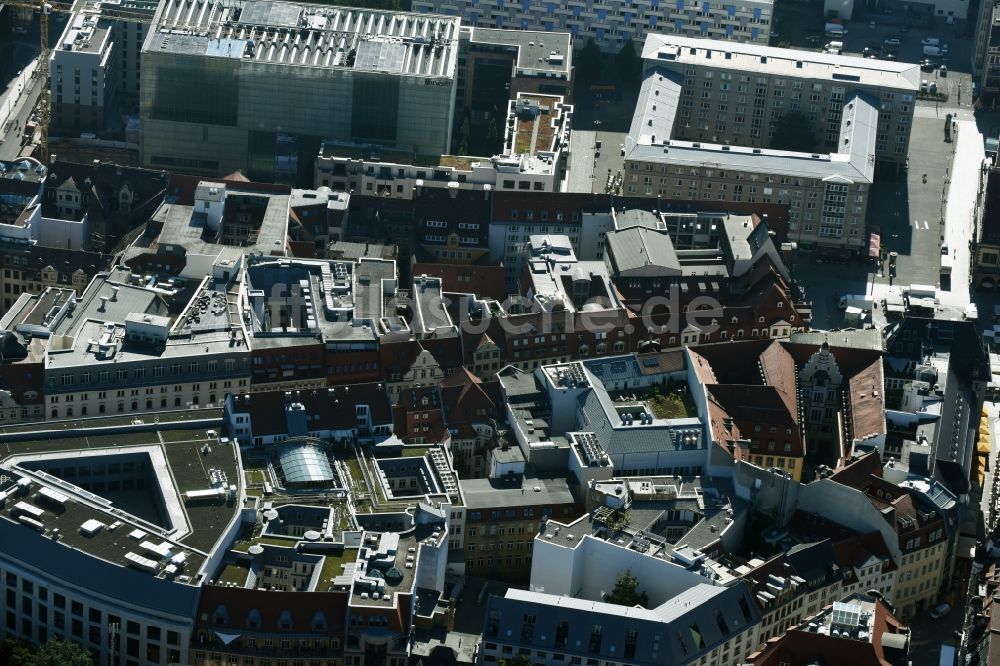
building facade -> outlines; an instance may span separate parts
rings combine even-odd
[[[424,155],[447,154],[451,140],[459,19],[402,13],[323,8],[289,3],[246,2],[231,6],[200,0],[197,12],[181,1],[161,5],[142,52],[140,117],[143,125],[141,163],[157,168],[182,167],[185,171],[217,175],[243,169],[252,179],[311,183],[314,160],[323,139],[378,145]],[[203,36],[178,37],[167,30],[187,30]],[[329,104],[331,98],[350,102]]]
[[[648,39],[642,53],[648,67],[626,145],[626,192],[644,196],[789,204],[789,238],[806,247],[817,246],[859,252],[866,247],[867,196],[877,167],[898,169],[905,161],[919,72],[915,65],[757,46],[656,35]],[[773,148],[775,137],[787,116],[804,116],[812,126],[813,150],[805,153]]]
[[[492,190],[555,192],[560,189],[572,116],[572,107],[560,96],[521,93],[507,104],[507,123],[502,153],[488,158],[445,155],[428,160],[419,160],[414,156],[324,141],[316,161],[315,184],[339,191],[354,191],[370,196],[407,199],[418,198],[422,190],[434,189],[485,191],[487,197]]]
[[[417,0],[413,5],[414,11],[442,13],[461,16],[464,22],[476,27],[505,28],[551,32],[569,32],[579,47],[591,38],[605,53],[617,53],[629,39],[640,44],[649,32],[667,32],[687,36],[767,44],[771,33],[773,2],[766,0],[715,3],[702,0],[641,0],[637,3],[615,2],[607,4],[581,0],[577,1],[511,3],[500,0],[477,1],[469,4],[452,0]]]

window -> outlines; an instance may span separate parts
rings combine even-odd
[[[593,625],[591,630],[588,648],[590,652],[595,653],[600,651],[601,647],[603,630],[601,625]]]
[[[534,614],[524,614],[521,633],[521,642],[530,642],[533,640],[535,623],[537,618]]]
[[[559,622],[556,628],[555,637],[555,647],[565,647],[567,643],[569,628],[568,622]]]
[[[624,652],[623,655],[627,660],[635,657],[637,638],[637,630],[627,630],[625,636]]]

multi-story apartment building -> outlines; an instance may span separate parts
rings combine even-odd
[[[625,148],[626,166],[625,186],[629,194],[675,198],[772,202],[790,205],[788,238],[802,245],[859,252],[866,247],[867,196],[877,167],[899,168],[905,161],[916,90],[920,75],[916,65],[672,36],[656,35],[647,40],[643,53],[648,67]],[[815,146],[813,152],[794,152],[769,148],[784,116],[803,113],[812,124]]]
[[[59,48],[51,50],[50,59],[53,131],[65,131],[71,135],[102,128],[109,118],[118,88],[120,60],[114,52],[114,21],[92,14],[78,13],[71,17],[61,38]]]
[[[760,633],[761,643],[818,612],[843,595],[845,571],[839,567],[830,540],[796,545],[788,550],[765,561],[757,559],[751,561],[742,577],[751,586],[761,614]]]
[[[509,3],[502,0],[478,1],[470,4],[449,0],[416,0],[413,5],[414,11],[443,13],[461,16],[464,22],[476,26],[554,32],[569,32],[576,44],[581,45],[592,38],[605,53],[617,53],[629,39],[640,44],[650,32],[669,32],[686,36],[767,44],[771,33],[773,4],[770,0],[749,0],[717,3],[700,0],[643,0],[638,3],[615,2],[607,4],[577,0],[563,0],[556,2]]]
[[[1000,8],[992,2],[984,2],[983,7],[991,10],[987,22],[983,25],[984,39],[982,46],[983,52],[979,77],[980,95],[984,102],[992,102],[1000,92]]]
[[[879,455],[872,453],[861,457],[830,477],[835,481],[862,492],[874,508],[882,514],[895,533],[895,542],[890,545],[897,558],[896,581],[890,598],[903,617],[911,617],[934,606],[949,580],[952,569],[952,548],[956,540],[954,532],[954,512],[957,506],[957,498],[937,483],[918,482],[911,478],[894,478],[891,468],[884,472]]]
[[[483,118],[492,116],[499,100],[515,98],[520,92],[561,96],[568,102],[572,100],[573,53],[571,36],[565,32],[549,32],[519,29],[499,29],[463,25],[460,44],[458,77],[457,108],[467,109],[473,117]]]
[[[114,116],[119,104],[138,103],[139,83],[140,49],[147,31],[147,24],[155,12],[158,3],[147,0],[115,0],[111,2],[96,2],[92,0],[84,4],[82,11],[71,15],[61,35],[58,49],[53,49],[50,57],[52,106],[52,131],[72,136],[84,132],[100,132],[108,126],[118,129]]]
[[[531,473],[500,476],[496,478],[464,479],[459,481],[465,508],[464,541],[466,575],[501,579],[522,584],[528,581],[532,569],[533,553],[539,528],[549,519],[572,521],[583,512],[582,504],[576,499],[566,477],[543,477]]]
[[[119,100],[129,109],[135,108],[139,102],[141,51],[148,29],[148,25],[155,13],[159,3],[154,0],[102,0],[99,4],[101,15],[114,21],[113,34],[115,57],[119,59],[118,76],[118,84]]]
[[[832,348],[827,342],[820,345],[801,344],[784,341],[751,340],[705,345],[687,349],[687,353],[695,360],[692,364],[709,394],[738,428],[743,440],[734,445],[742,458],[767,469],[778,468],[797,479],[801,479],[805,464],[836,466],[860,448],[879,450],[885,441],[887,428],[881,399],[871,394],[871,385],[881,386],[881,352]]]
[[[978,204],[976,214],[977,218],[975,228],[976,236],[973,247],[972,283],[976,288],[990,289],[995,287],[1000,277],[1000,170],[986,169],[981,172]],[[1000,91],[1000,81],[998,81],[998,91]],[[1000,66],[1000,57],[997,64]]]
[[[855,593],[843,597],[816,613],[804,618],[780,635],[772,635],[767,644],[749,658],[748,663],[754,666],[780,666],[784,664],[808,663],[815,660],[833,660],[839,663],[849,663],[858,666],[904,666],[909,663],[910,631],[894,614],[895,610],[878,595],[870,596],[865,593]]]
[[[55,439],[39,439],[35,431],[9,432],[0,464],[0,592],[0,636],[39,644],[55,637],[80,644],[96,663],[148,666],[181,664],[259,666],[293,660],[324,666],[405,666],[410,652],[409,638],[419,611],[430,623],[433,606],[416,605],[417,590],[429,602],[429,590],[443,591],[452,521],[464,519],[462,509],[452,510],[451,499],[459,494],[444,455],[438,451],[432,463],[416,456],[372,463],[385,498],[417,461],[429,481],[420,487],[434,491],[445,478],[451,493],[411,492],[394,496],[396,510],[354,514],[346,494],[367,481],[341,465],[335,477],[326,445],[299,435],[324,412],[323,428],[338,429],[341,418],[354,419],[355,405],[337,409],[337,396],[325,396],[325,405],[306,400],[286,416],[282,392],[257,411],[252,435],[241,441],[178,423],[129,420],[127,438],[112,429],[123,424],[120,416],[88,418],[86,428],[68,422]],[[271,481],[280,493],[287,487],[330,488],[332,501],[314,502],[300,493],[295,503],[264,511],[259,496],[271,493]],[[247,473],[238,446],[256,446],[247,456],[274,455],[274,474]],[[229,415],[235,428],[254,411],[254,401],[272,394],[235,397],[247,410]],[[284,435],[258,444],[256,427],[263,435],[274,422],[286,427]],[[198,425],[223,423],[208,411]],[[408,497],[419,507],[410,512],[400,510]],[[387,404],[373,419],[380,422],[389,412]],[[382,390],[372,384],[370,396]]]
[[[153,412],[171,409],[221,405],[226,394],[249,391],[249,349],[237,322],[230,322],[226,313],[219,314],[220,307],[225,310],[225,283],[205,285],[177,318],[171,318],[165,302],[156,290],[130,283],[128,271],[98,275],[76,304],[71,316],[57,316],[46,325],[49,339],[45,375],[47,418],[53,419],[110,414]],[[212,323],[200,304],[210,305],[216,314]]]
[[[511,590],[503,597],[490,597],[481,647],[482,664],[528,654],[533,662],[546,664],[581,663],[585,660],[633,663],[710,664],[716,666],[739,663],[756,648],[760,638],[760,616],[749,585],[735,578],[700,551],[690,547],[673,548],[653,532],[611,525],[608,507],[601,507],[585,518],[571,523],[551,520],[537,536],[530,591]],[[606,602],[603,594],[613,589],[619,575],[628,570],[633,574],[646,601],[640,605],[626,606]]]
[[[269,182],[277,180],[311,182],[315,158],[323,139],[377,145],[421,155],[448,153],[451,139],[460,20],[456,18],[283,3],[249,1],[232,5],[200,0],[194,10],[185,2],[162,3],[143,47],[140,115],[142,122],[141,162],[157,168],[177,166],[189,171],[219,175],[242,169],[252,178]],[[328,104],[329,99],[350,100],[344,104]]]
[[[788,217],[788,205],[760,201],[686,200],[661,200],[635,196],[625,197],[572,192],[546,193],[496,191],[488,239],[491,263],[503,263],[508,289],[514,289],[528,258],[528,243],[532,235],[567,235],[577,256],[585,260],[601,260],[605,257],[606,234],[614,229],[647,224],[628,219],[636,209],[662,218],[664,224],[654,223],[655,228],[667,230],[677,249],[703,248],[707,246],[718,246],[723,236],[717,220],[729,215],[767,217],[768,227],[783,239]],[[616,211],[626,210],[626,217],[620,221]],[[692,229],[700,229],[706,233],[692,234]],[[671,222],[676,219],[682,223],[674,227]],[[675,213],[681,217],[672,217],[669,213]]]
[[[235,446],[201,436],[195,441],[181,442],[192,436],[160,423],[161,430],[174,436],[175,443],[165,447],[152,429],[133,432],[129,447],[118,447],[110,440],[92,440],[90,449],[69,436],[40,454],[45,444],[22,432],[13,438],[2,462],[0,525],[4,546],[0,551],[0,572],[4,593],[1,603],[5,618],[0,635],[40,644],[54,637],[80,644],[97,663],[113,661],[128,666],[146,666],[190,663],[188,650],[200,586],[199,570],[213,560],[209,555],[218,540],[228,540],[239,525],[239,503],[228,502],[243,487]],[[185,493],[209,488],[216,501],[184,501]],[[213,450],[205,465],[188,465],[208,443]]]
[[[422,189],[472,190],[489,192],[495,190],[555,192],[559,190],[564,171],[565,152],[572,120],[572,106],[564,103],[564,97],[521,92],[508,103],[503,147],[500,154],[490,157],[446,156],[423,156],[386,152],[379,148],[324,142],[316,159],[315,184],[339,191],[352,191],[371,196],[408,199],[416,198]]]

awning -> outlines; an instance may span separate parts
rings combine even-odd
[[[240,637],[240,634],[232,634],[224,633],[216,631],[216,636],[226,645],[228,645]]]
[[[990,446],[989,442],[985,441],[980,441],[977,446],[977,452],[980,454],[986,455],[988,456],[990,452]]]
[[[874,258],[878,258],[880,249],[880,235],[876,233],[872,233],[870,236],[869,249],[869,257]]]

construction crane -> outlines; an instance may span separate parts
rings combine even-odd
[[[39,62],[36,71],[42,87],[36,107],[39,120],[38,124],[39,142],[42,162],[47,163],[49,159],[48,142],[49,125],[51,120],[51,98],[49,33],[48,18],[51,13],[74,14],[74,2],[56,2],[41,0],[34,2],[25,2],[21,0],[0,0],[0,8],[9,8],[26,9],[39,13],[40,25],[40,49]],[[114,8],[107,14],[103,14],[99,2],[80,3],[79,13],[86,15],[106,16],[109,20],[121,20],[133,22],[152,23],[153,15]]]

